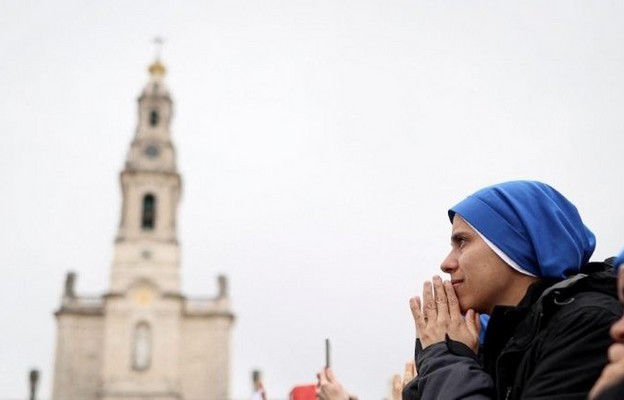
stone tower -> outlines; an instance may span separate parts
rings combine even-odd
[[[219,276],[219,293],[213,298],[188,298],[180,292],[180,251],[176,231],[177,209],[181,191],[181,178],[177,171],[175,149],[169,135],[173,104],[164,80],[166,69],[158,59],[149,68],[150,77],[138,100],[138,123],[121,176],[122,204],[120,223],[115,242],[109,293],[99,297],[80,296],[75,293],[75,275],[71,273],[67,276],[61,307],[55,314],[58,326],[53,394],[53,400],[228,400],[231,329],[234,317],[230,309],[226,277]]]

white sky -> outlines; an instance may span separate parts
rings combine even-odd
[[[624,247],[622,202],[624,185],[621,157],[624,141],[624,2],[612,1],[229,0],[225,1],[5,1],[0,1],[0,263],[0,400],[27,397],[27,371],[33,366],[42,369],[41,400],[50,398],[55,336],[54,311],[58,308],[66,271],[78,272],[77,292],[96,295],[106,292],[120,207],[119,175],[136,125],[136,99],[148,77],[146,69],[153,58],[152,37],[160,35],[167,39],[162,58],[169,70],[167,82],[176,103],[172,132],[184,185],[179,217],[184,293],[199,296],[216,294],[216,274],[227,273],[237,319],[234,331],[231,395],[237,400],[249,397],[251,369],[262,369],[271,399],[285,399],[293,385],[315,382],[315,373],[322,367],[324,338],[332,338],[334,368],[346,387],[365,400],[378,400],[386,395],[389,379],[412,354],[413,327],[407,301],[434,272],[448,249],[450,227],[445,210],[479,187],[506,180],[526,178],[546,181],[571,198],[599,239],[594,259],[606,258]]]

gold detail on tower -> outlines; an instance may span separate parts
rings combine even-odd
[[[150,65],[148,69],[151,75],[153,76],[157,76],[161,77],[165,75],[166,73],[166,67],[157,59],[155,62]]]

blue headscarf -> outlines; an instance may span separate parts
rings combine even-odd
[[[614,265],[616,269],[620,269],[619,268],[623,263],[624,265],[624,250],[623,250],[614,262]]]
[[[474,193],[448,211],[451,222],[457,213],[473,227],[522,268],[535,276],[559,280],[578,273],[582,265],[588,262],[595,248],[596,241],[594,235],[584,224],[575,206],[556,190],[548,185],[537,181],[511,181],[487,187]]]

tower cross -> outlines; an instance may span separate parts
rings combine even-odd
[[[165,40],[161,37],[155,37],[152,42],[153,42],[155,49],[155,59],[160,61],[160,57]]]

